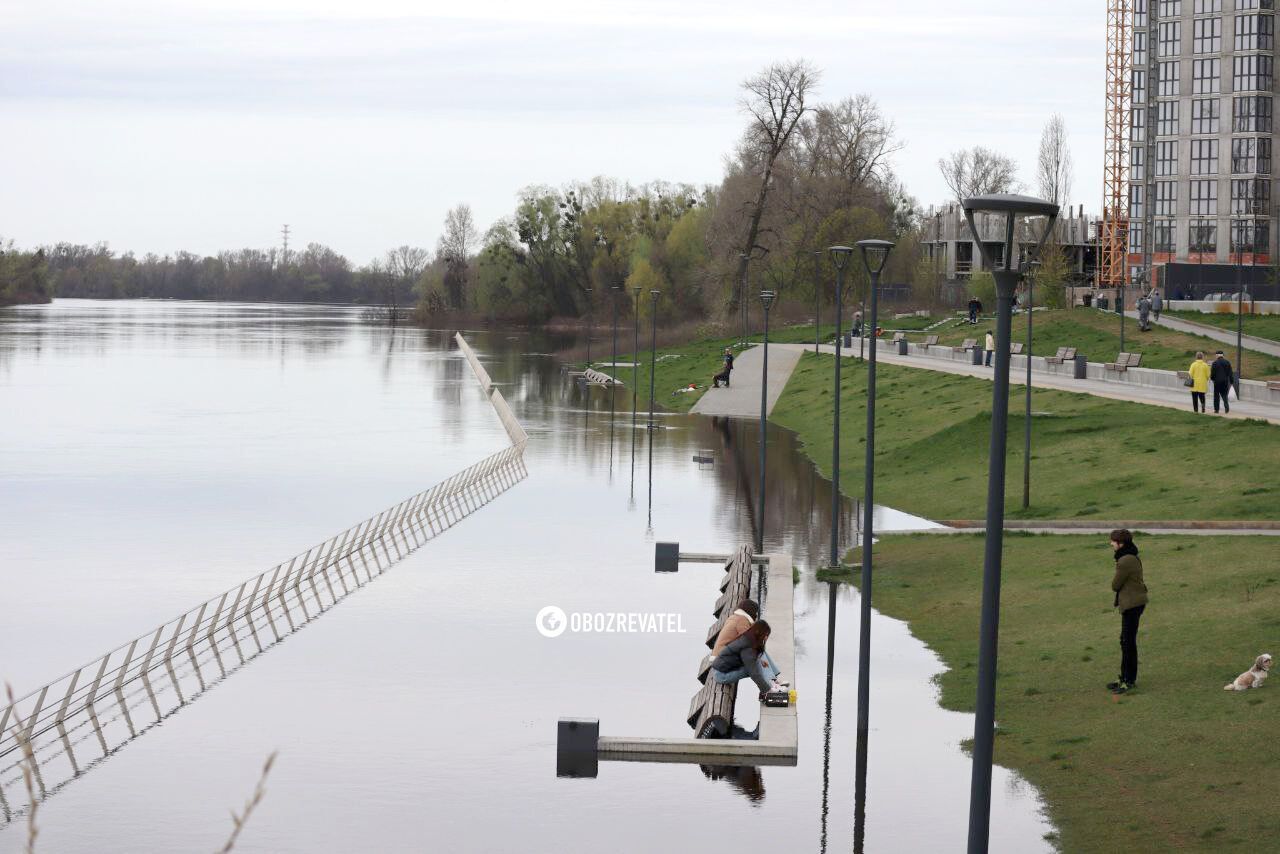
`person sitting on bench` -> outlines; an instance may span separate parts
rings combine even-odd
[[[727,645],[738,638],[759,619],[759,606],[753,599],[745,598],[738,603],[736,608],[726,620],[716,640],[711,653],[713,658],[718,657]],[[775,675],[775,681],[780,673],[779,669],[767,651],[763,653],[764,659],[762,666],[772,671]]]
[[[724,352],[724,365],[721,372],[713,376],[712,380],[714,388],[719,388],[722,382],[727,388],[730,384],[730,375],[733,368],[734,357],[730,348],[726,348]]]
[[[750,676],[759,689],[761,699],[766,693],[784,690],[789,686],[778,681],[778,673],[770,666],[765,647],[770,631],[770,625],[764,620],[757,620],[737,638],[726,645],[712,663],[711,670],[713,676],[719,684],[731,684]]]

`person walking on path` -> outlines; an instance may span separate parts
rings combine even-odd
[[[1229,414],[1230,409],[1228,395],[1234,380],[1234,373],[1232,365],[1225,357],[1222,350],[1217,350],[1215,359],[1210,367],[1210,376],[1213,386],[1213,402],[1215,414],[1219,413],[1219,400],[1224,411]]]
[[[1150,295],[1151,303],[1151,308],[1155,320],[1158,324],[1163,308],[1163,300],[1158,289],[1153,288]]]
[[[1132,689],[1136,683],[1138,672],[1138,657],[1137,636],[1140,619],[1148,602],[1148,591],[1143,578],[1143,568],[1131,532],[1126,529],[1116,529],[1110,533],[1110,543],[1114,551],[1115,571],[1111,586],[1115,595],[1114,605],[1121,613],[1121,671],[1117,680],[1106,685],[1113,694],[1123,694]]]
[[[1138,299],[1137,308],[1139,316],[1140,331],[1150,331],[1150,322],[1151,302],[1147,296],[1143,295]]]
[[[976,325],[978,316],[981,312],[982,306],[978,299],[975,297],[970,299],[967,305],[968,311],[968,323]]]
[[[988,367],[992,366],[992,361],[994,353],[995,341],[993,333],[989,330],[985,335],[984,348],[985,354],[984,361],[984,365]]]
[[[1188,370],[1194,412],[1205,412],[1206,400],[1210,376],[1210,366],[1204,362],[1204,355],[1203,351],[1197,351],[1195,360],[1190,365]]]

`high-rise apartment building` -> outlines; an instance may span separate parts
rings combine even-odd
[[[1276,256],[1273,152],[1275,145],[1275,0],[1136,0],[1133,24],[1129,255],[1130,282],[1160,280],[1184,264],[1268,266]],[[1263,281],[1263,270],[1245,271],[1245,281]]]

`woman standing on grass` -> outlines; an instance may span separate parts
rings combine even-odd
[[[1148,593],[1143,578],[1143,569],[1131,532],[1125,528],[1111,531],[1110,540],[1114,552],[1115,572],[1111,586],[1115,596],[1114,605],[1120,610],[1122,625],[1120,640],[1122,654],[1120,675],[1117,680],[1106,685],[1114,694],[1123,694],[1134,687],[1138,672],[1138,652],[1136,639],[1141,616],[1148,601]]]

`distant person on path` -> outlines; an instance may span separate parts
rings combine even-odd
[[[968,310],[968,320],[970,324],[976,325],[978,316],[982,310],[982,303],[975,297],[970,299],[967,306]]]
[[[1222,350],[1217,350],[1215,359],[1210,367],[1210,376],[1213,386],[1213,402],[1215,414],[1219,413],[1219,400],[1226,414],[1230,411],[1228,395],[1234,381],[1234,373],[1232,364],[1226,359]]]
[[[733,684],[748,676],[755,682],[762,698],[765,693],[784,690],[785,686],[776,681],[778,674],[768,664],[765,647],[770,631],[770,625],[764,620],[757,620],[740,636],[728,644],[712,662],[711,672],[718,684]]]
[[[711,653],[713,658],[718,657],[725,648],[750,628],[759,618],[759,605],[753,599],[742,599],[728,618],[717,637]],[[776,682],[780,670],[767,651],[763,653],[762,668],[773,674],[773,678]]]
[[[1138,300],[1137,307],[1139,318],[1139,327],[1141,331],[1150,331],[1150,322],[1151,302],[1147,296],[1143,295]]]
[[[733,369],[734,357],[731,348],[725,348],[724,353],[724,364],[721,372],[713,376],[712,380],[714,388],[719,388],[722,382],[726,388],[730,386],[730,374]]]
[[[1140,619],[1148,602],[1148,592],[1143,577],[1143,568],[1130,531],[1126,529],[1116,529],[1110,533],[1110,542],[1114,551],[1115,571],[1111,586],[1115,595],[1114,604],[1120,611],[1122,624],[1120,642],[1122,654],[1120,675],[1117,680],[1106,685],[1113,694],[1122,694],[1132,689],[1136,683],[1138,672],[1138,658],[1137,635]]]
[[[851,332],[854,338],[860,338],[863,330],[863,325],[861,311],[855,313]]]
[[[1188,369],[1191,385],[1191,392],[1193,404],[1193,411],[1205,413],[1206,397],[1211,372],[1208,364],[1204,363],[1204,355],[1202,351],[1198,351],[1195,360],[1190,365]]]
[[[985,336],[984,348],[985,354],[984,361],[984,365],[990,367],[992,363],[995,345],[995,341],[993,333],[989,329]]]
[[[1151,308],[1155,320],[1158,324],[1163,308],[1163,299],[1158,289],[1153,288],[1151,292]]]

